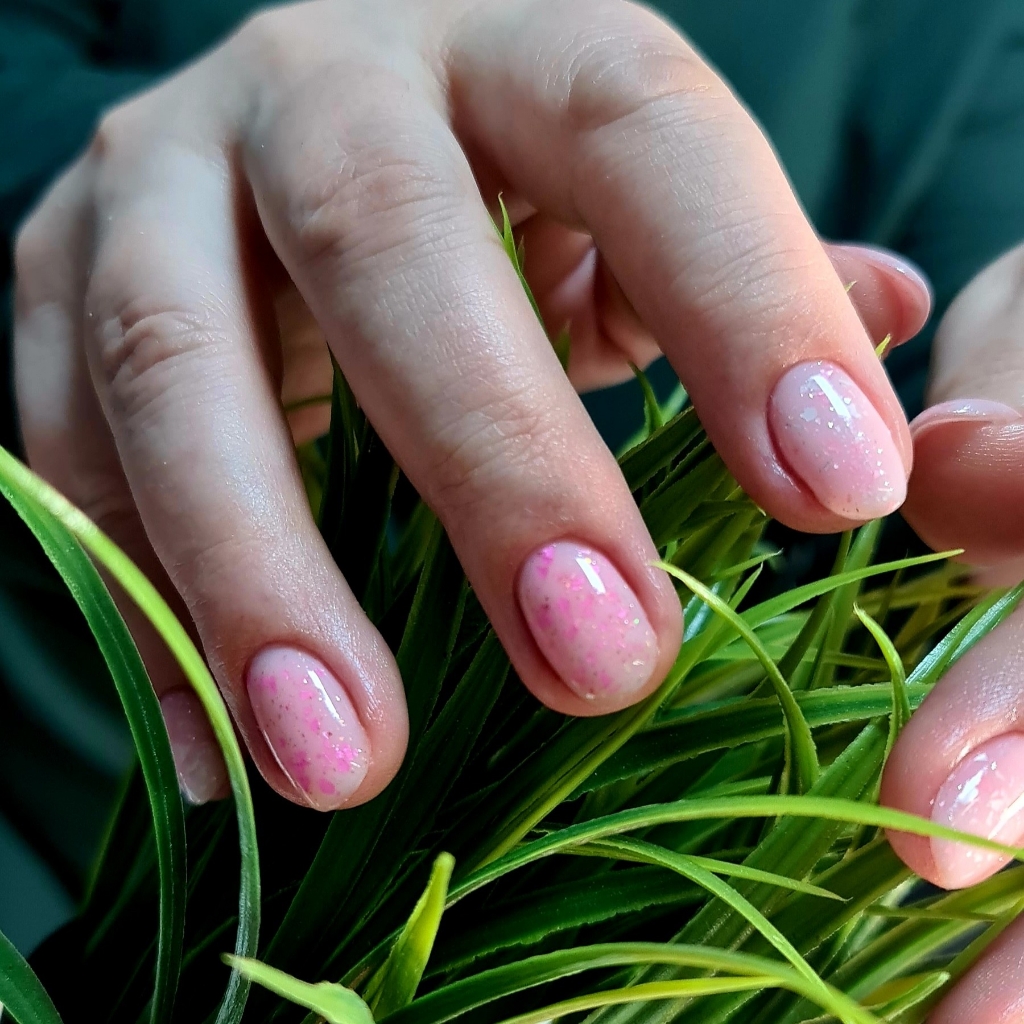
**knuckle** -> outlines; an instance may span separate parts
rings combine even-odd
[[[183,373],[183,365],[192,365],[221,340],[221,332],[204,313],[175,308],[149,301],[136,299],[122,305],[110,315],[96,316],[93,334],[96,371],[114,414],[127,419],[137,416],[181,380],[203,381],[205,375],[192,370]],[[87,310],[97,308],[93,303],[87,303]]]
[[[55,240],[45,226],[44,218],[37,209],[21,226],[15,238],[13,250],[13,260],[15,276],[21,286],[50,264],[55,250]]]
[[[300,34],[300,21],[296,19],[293,4],[281,8],[269,7],[255,12],[244,21],[235,34],[234,39],[250,66],[274,73],[292,67],[308,53],[311,40],[307,38],[297,38]]]
[[[428,464],[427,478],[423,483],[428,502],[443,517],[465,518],[492,504],[496,495],[507,493],[510,480],[522,481],[542,467],[561,444],[561,432],[556,421],[533,403],[527,393],[514,393],[477,408],[462,412],[440,437],[435,456]]]
[[[561,51],[558,58],[563,64],[560,76],[564,83],[564,108],[569,126],[580,134],[599,131],[642,116],[665,100],[680,101],[705,99],[725,90],[695,52],[676,32],[649,11],[625,0],[603,3],[603,16],[594,20],[594,30],[578,35],[574,46]]]
[[[108,109],[102,113],[94,129],[88,152],[90,156],[100,162],[109,159],[112,153],[123,152],[138,135],[139,121],[137,114],[137,101],[131,100]]]
[[[296,194],[291,219],[301,261],[313,263],[330,256],[343,256],[349,264],[371,263],[397,250],[403,261],[458,235],[459,210],[464,198],[450,163],[428,144],[422,146],[396,141],[394,137],[358,151],[346,159],[336,173],[326,176],[316,171]]]

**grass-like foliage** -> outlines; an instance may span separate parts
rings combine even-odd
[[[7,453],[0,453],[0,488],[36,534],[84,611],[122,698],[138,754],[80,914],[27,962],[0,936],[0,1001],[20,1024],[235,1022],[329,1021],[338,1024],[538,1024],[558,1017],[595,1024],[794,1024],[807,1020],[917,1022],[1024,905],[1024,866],[1014,866],[970,890],[945,895],[923,885],[896,859],[880,830],[889,827],[947,839],[956,833],[876,804],[879,774],[898,731],[946,668],[1011,612],[1022,591],[981,593],[937,556],[874,565],[878,523],[843,538],[831,576],[756,602],[750,595],[772,552],[763,541],[766,517],[737,487],[686,402],[662,409],[646,387],[646,427],[619,462],[686,608],[686,639],[670,675],[653,697],[610,717],[573,720],[541,708],[514,677],[436,519],[412,492],[338,374],[329,438],[298,453],[312,506],[338,565],[397,654],[410,705],[411,739],[404,768],[386,792],[362,808],[324,816],[275,797],[246,767],[219,694],[189,636],[141,574],[96,527]],[[182,813],[168,743],[144,667],[94,564],[102,566],[154,622],[200,695],[226,754],[235,800]],[[503,240],[517,269],[522,263],[506,219]]]

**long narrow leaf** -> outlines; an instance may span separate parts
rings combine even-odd
[[[195,645],[158,592],[134,564],[99,528],[48,484],[4,450],[0,448],[0,473],[8,491],[21,495],[50,515],[110,573],[145,614],[174,656],[202,702],[224,757],[235,799],[242,863],[236,952],[241,955],[254,954],[257,946],[260,914],[260,885],[258,852],[251,794],[243,758],[229,715],[216,685]],[[249,988],[249,982],[233,970],[217,1019],[217,1024],[234,1024],[241,1018]]]
[[[29,481],[10,473],[18,464],[0,449],[0,489],[32,531],[78,604],[99,646],[123,706],[138,757],[150,805],[159,876],[159,920],[154,988],[149,1019],[155,1024],[163,1024],[171,1019],[181,965],[186,895],[186,858],[184,817],[172,752],[156,695],[135,644],[100,575],[70,530],[38,501]]]

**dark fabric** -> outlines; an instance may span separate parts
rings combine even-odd
[[[1024,3],[1009,0],[663,0],[663,13],[680,25],[727,78],[767,130],[814,224],[827,237],[873,241],[903,251],[923,266],[935,284],[939,313],[974,272],[1024,236]],[[112,691],[79,617],[19,523],[6,508],[0,509],[0,927],[26,950],[67,914],[79,894],[128,756],[128,745]],[[0,296],[4,299],[0,377],[0,442],[17,447],[9,367],[10,248],[15,227],[55,175],[83,148],[101,111],[188,61],[229,32],[254,6],[245,0],[0,0]],[[586,399],[610,444],[620,442],[640,421],[638,392],[631,384]],[[931,330],[892,354],[887,363],[911,415],[921,407]],[[793,544],[793,565],[814,560],[817,548]],[[674,382],[663,364],[652,373],[662,392]]]

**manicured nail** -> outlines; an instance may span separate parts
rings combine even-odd
[[[910,429],[915,440],[939,426],[956,423],[986,425],[1003,425],[1020,421],[1022,417],[1014,408],[999,402],[980,399],[959,399],[939,403],[929,407],[911,422]]]
[[[616,567],[603,554],[573,541],[561,541],[541,547],[526,560],[519,577],[518,592],[520,606],[537,644],[556,673],[578,695],[589,700],[632,693],[642,688],[650,678],[658,658],[657,637],[639,600]]]
[[[929,279],[922,269],[913,261],[890,250],[857,244],[844,244],[840,247],[866,261],[874,263],[886,269],[894,271],[915,286],[922,294],[922,302],[930,306],[933,300],[933,290]]]
[[[933,805],[931,817],[936,823],[1012,846],[1019,845],[1024,835],[1024,733],[1007,733],[986,742],[961,760],[941,787]],[[940,883],[947,888],[961,888],[986,878],[1011,859],[999,854],[952,841],[932,838],[931,847]]]
[[[358,788],[367,773],[369,750],[368,738],[345,689],[332,672],[318,659],[298,649],[279,646],[264,649],[251,662],[247,675],[247,691],[257,723],[278,764],[289,780],[313,808],[326,811],[340,807]]]
[[[900,506],[906,497],[907,476],[904,465],[888,427],[870,401],[845,371],[826,360],[795,365],[778,381],[769,403],[769,421],[776,444],[785,462],[827,509],[852,520],[867,520],[886,515]]]
[[[194,805],[200,805],[210,801],[225,798],[230,792],[229,780],[220,750],[201,702],[192,690],[176,689],[165,694],[159,699],[174,759],[180,790],[187,801]]]

